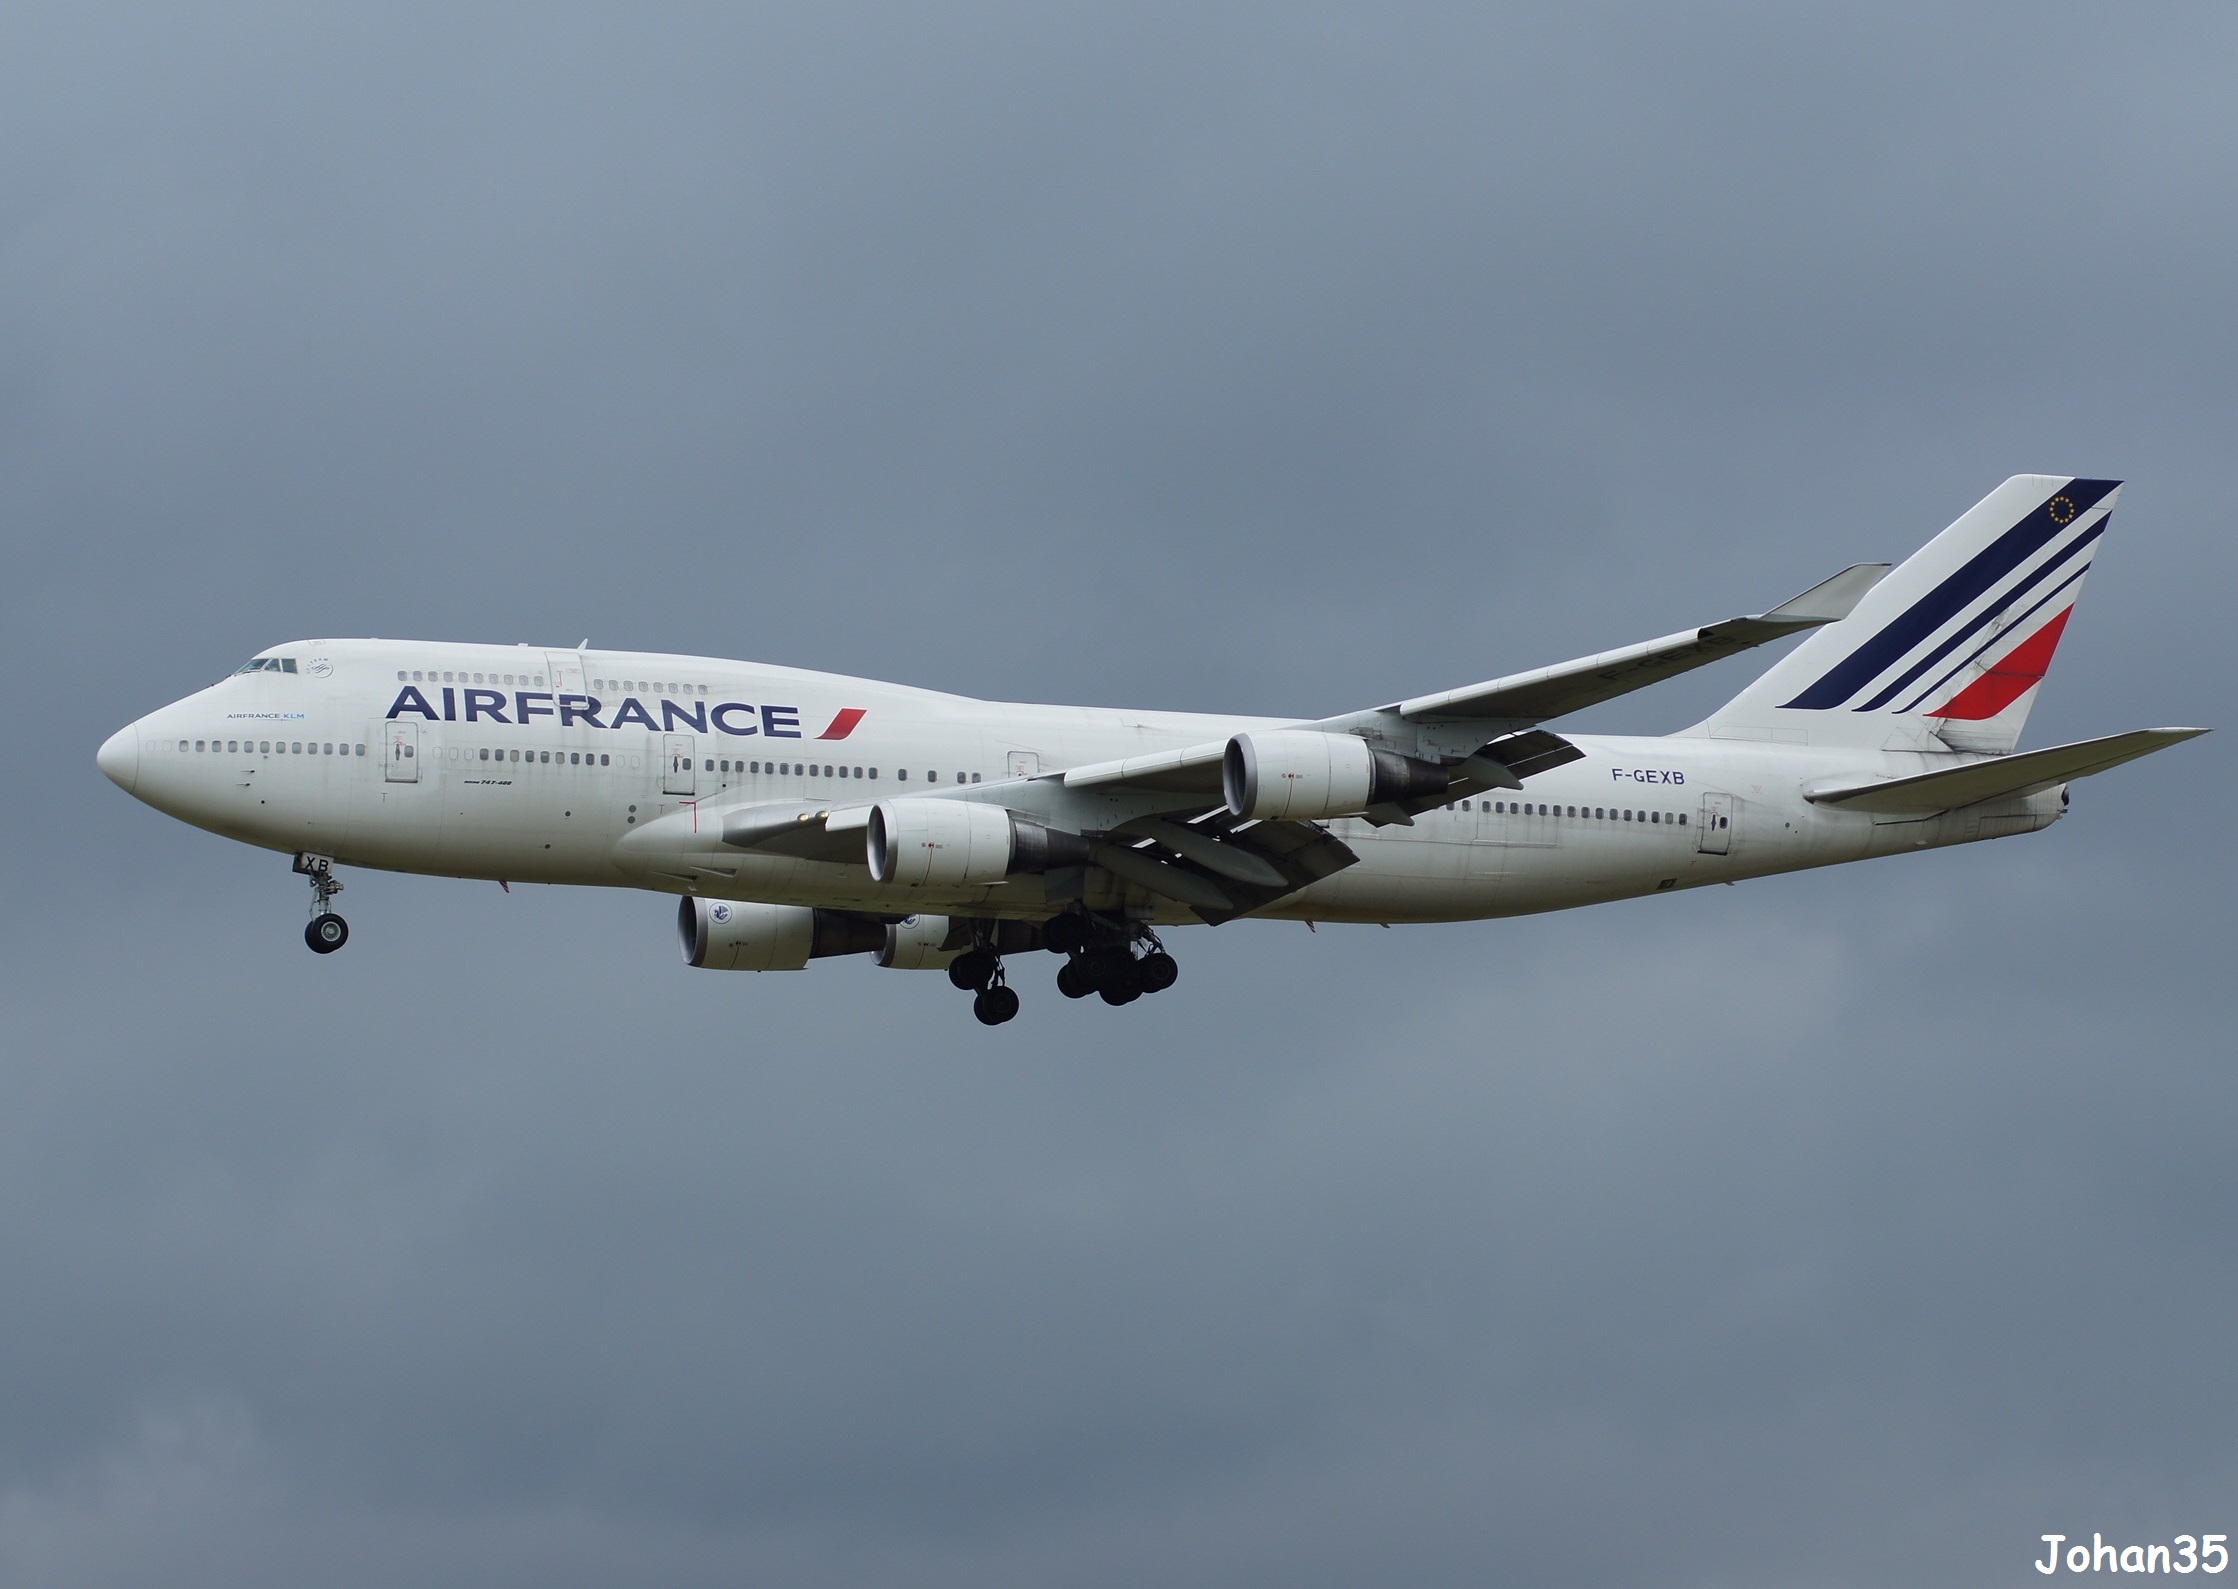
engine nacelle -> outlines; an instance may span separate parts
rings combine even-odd
[[[1314,819],[1359,814],[1371,806],[1442,796],[1452,777],[1443,766],[1372,748],[1357,736],[1308,730],[1273,730],[1239,734],[1230,740],[1223,757],[1223,790],[1229,811],[1239,819]]]
[[[958,929],[948,916],[920,914],[886,926],[883,945],[876,956],[876,965],[896,969],[945,969],[971,942],[969,933]],[[947,946],[952,936],[958,940],[953,948]]]
[[[866,829],[866,857],[876,882],[915,886],[949,887],[988,884],[1014,874],[1045,872],[1057,867],[1086,865],[1091,851],[1085,838],[1021,818],[1003,807],[976,802],[907,797],[881,803],[872,809]]]
[[[799,906],[686,897],[680,901],[679,933],[685,961],[695,968],[738,970],[800,970],[813,958],[878,951],[884,943],[884,924],[868,916]]]

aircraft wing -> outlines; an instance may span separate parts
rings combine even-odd
[[[1762,614],[1735,618],[1544,668],[1403,701],[1384,709],[1410,721],[1458,722],[1481,718],[1522,725],[1559,717],[1668,679],[1735,653],[1844,618],[1891,567],[1887,564],[1858,564]]]
[[[1878,813],[1922,815],[2001,798],[2017,798],[2108,769],[2208,732],[2200,728],[2160,728],[2134,731],[2109,737],[1975,761],[1957,767],[1901,778],[1824,786],[1806,791],[1806,798],[1817,804]]]
[[[1215,801],[1221,797],[1222,762],[1227,743],[1225,739],[1182,749],[1074,767],[1061,774],[1065,789],[1126,789],[1147,793],[1202,794]]]
[[[1740,617],[1557,665],[1297,726],[1329,732],[1350,732],[1455,767],[1455,782],[1439,801],[1494,787],[1521,788],[1523,779],[1575,759],[1580,753],[1561,737],[1534,725],[1659,682],[1731,654],[1844,618],[1889,569],[1887,564],[1858,564],[1760,615]],[[1065,790],[1170,797],[1172,810],[1207,809],[1220,801],[1224,740],[1073,768],[1061,774]],[[1404,820],[1404,811],[1391,811],[1387,819]]]

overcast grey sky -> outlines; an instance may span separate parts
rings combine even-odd
[[[266,9],[11,7],[0,21],[0,569],[16,838],[0,858],[0,1582],[12,1585],[1321,1585],[2026,1583],[2039,1534],[2238,1532],[2231,758],[2238,19],[2228,8],[401,7]],[[105,734],[285,638],[365,634],[631,646],[750,657],[1013,698],[1324,714],[1760,609],[1853,560],[1901,557],[2014,471],[2131,479],[2029,742],[2188,722],[2227,732],[2078,787],[2072,818],[2042,836],[1554,917],[1390,932],[1247,924],[1183,934],[1179,988],[1119,1012],[1025,981],[1025,1017],[989,1033],[942,980],[828,963],[796,977],[715,976],[680,965],[665,899],[351,875],[349,951],[310,957],[288,863],[167,822],[96,774]],[[1746,681],[1739,662],[1599,712],[1597,727],[1674,729]]]

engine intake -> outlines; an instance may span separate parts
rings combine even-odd
[[[1358,814],[1375,805],[1438,798],[1451,786],[1451,774],[1441,765],[1370,747],[1358,736],[1307,730],[1273,730],[1233,736],[1222,758],[1223,790],[1228,810],[1241,820],[1315,819]]]
[[[1005,808],[977,802],[916,798],[883,802],[872,809],[865,832],[868,866],[876,882],[918,887],[952,887],[994,883],[1008,876],[1088,864],[1091,847],[1083,837],[1022,818]]]
[[[679,932],[685,963],[696,968],[736,970],[800,970],[813,958],[881,951],[887,931],[878,919],[848,912],[787,905],[685,897],[680,901]]]

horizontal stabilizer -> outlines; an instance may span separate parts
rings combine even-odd
[[[2108,769],[2208,732],[2201,728],[2176,727],[2144,730],[1973,762],[1957,767],[1898,779],[1829,785],[1805,792],[1813,803],[1842,809],[1894,814],[1925,814],[1996,799],[2021,797]]]

